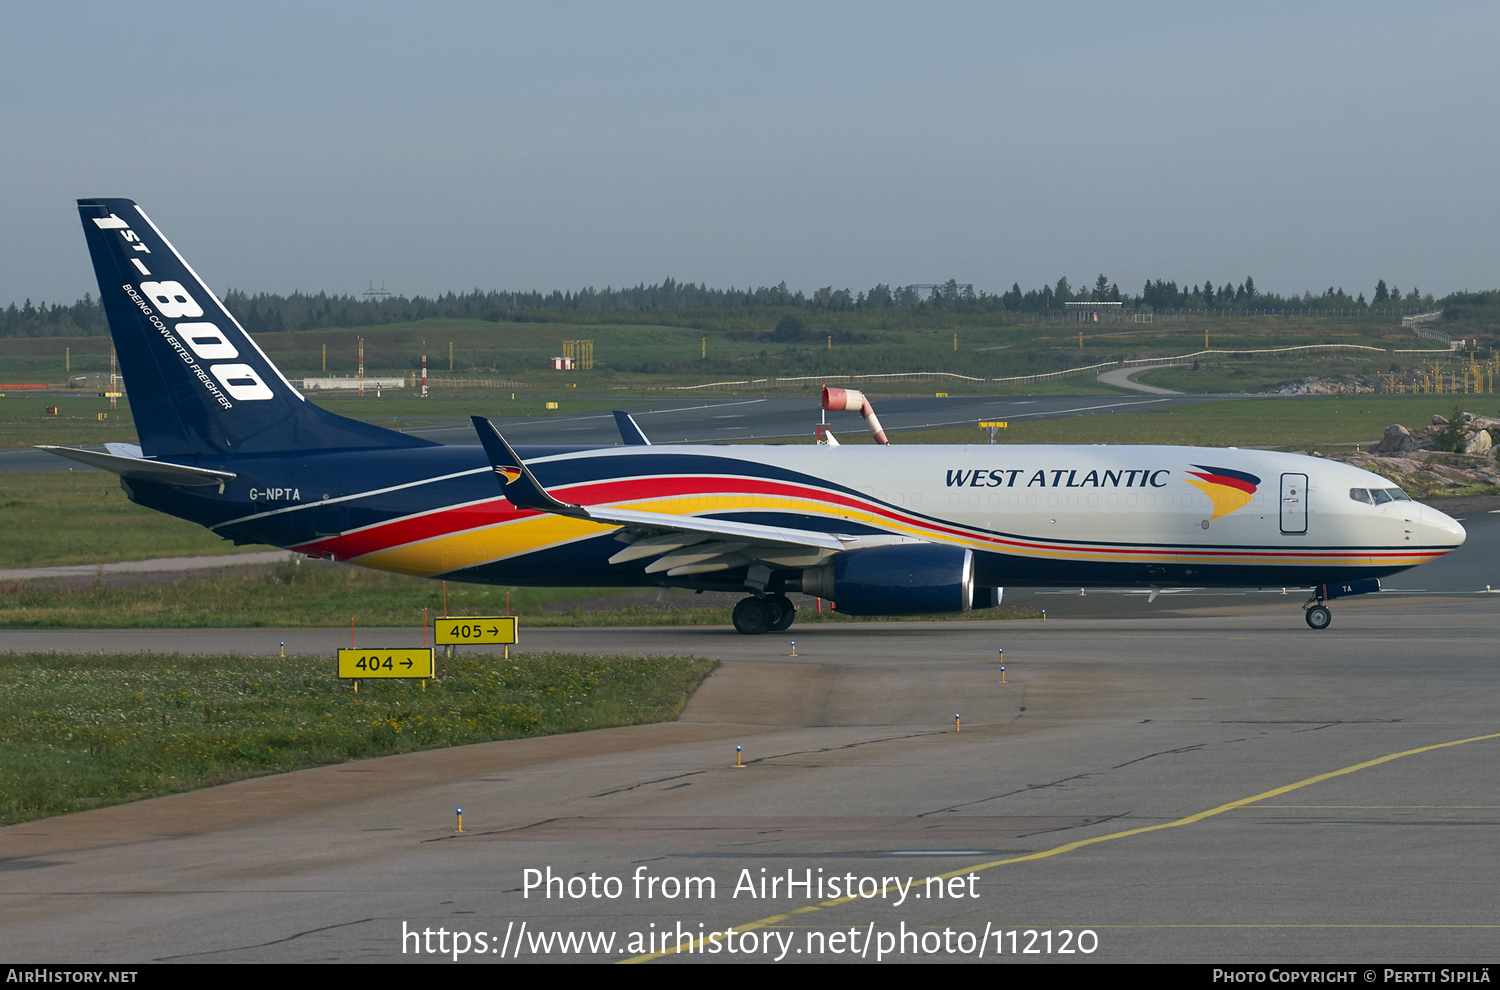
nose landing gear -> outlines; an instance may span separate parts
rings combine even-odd
[[[1331,623],[1331,613],[1324,603],[1327,600],[1361,594],[1376,593],[1382,589],[1378,579],[1368,578],[1351,580],[1343,583],[1333,583],[1316,585],[1312,590],[1312,595],[1303,606],[1307,625],[1314,630],[1326,629]]]

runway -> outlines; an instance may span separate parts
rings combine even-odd
[[[1492,962],[1500,923],[1493,906],[1500,809],[1500,665],[1494,664],[1494,598],[1380,598],[1338,603],[1334,627],[1314,634],[1286,599],[1134,619],[868,624],[796,628],[781,638],[699,628],[522,630],[525,650],[714,655],[724,662],[673,723],[450,749],[333,766],[0,829],[0,914],[10,958],[41,962],[453,961],[538,961],[899,961],[980,959],[1062,962]],[[687,933],[662,956],[660,932]]]

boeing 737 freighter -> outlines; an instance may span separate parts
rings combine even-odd
[[[788,591],[818,596],[855,615],[930,614],[993,607],[1005,586],[1311,586],[1304,612],[1312,629],[1329,625],[1328,599],[1378,590],[1380,578],[1442,556],[1463,544],[1464,528],[1373,474],[1323,459],[1265,451],[1161,446],[652,446],[623,413],[621,447],[510,446],[490,422],[475,417],[478,445],[443,445],[337,416],[311,403],[285,378],[134,201],[90,198],[79,209],[139,435],[139,445],[111,445],[109,454],[56,446],[44,449],[118,474],[131,501],[202,525],[238,544],[267,544],[386,571],[473,583],[542,586],[654,586],[747,593],[733,613],[742,634],[786,629],[796,616]]]

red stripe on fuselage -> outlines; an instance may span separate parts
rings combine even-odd
[[[342,535],[320,539],[294,547],[300,552],[315,556],[330,552],[340,559],[348,559],[387,549],[393,546],[445,536],[455,532],[494,525],[540,514],[537,510],[519,510],[502,497],[497,496],[494,500],[468,505],[438,509],[420,515],[407,517]]]
[[[789,483],[741,477],[680,476],[611,480],[550,489],[554,495],[564,501],[585,505],[606,505],[675,497],[734,496],[756,495],[816,501],[831,509],[847,508],[915,528],[1004,551],[1088,554],[1159,558],[1163,553],[1205,558],[1223,557],[1278,558],[1360,556],[1398,561],[1410,557],[1432,557],[1433,550],[1380,551],[1358,548],[1324,548],[1301,550],[1291,548],[1199,549],[1163,546],[1134,547],[1068,543],[1002,536],[935,523],[835,492]],[[345,560],[466,530],[501,524],[543,514],[536,510],[517,509],[499,496],[492,501],[452,508],[443,508],[371,526],[367,529],[298,546],[299,551],[315,555],[330,552]],[[1224,479],[1240,486],[1240,479]]]
[[[1256,493],[1257,486],[1245,480],[1228,476],[1195,472],[1186,472],[1206,482],[1237,489],[1252,495]]]

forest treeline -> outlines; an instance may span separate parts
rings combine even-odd
[[[1500,318],[1500,291],[1454,293],[1440,299],[1379,281],[1368,300],[1362,292],[1352,298],[1342,287],[1288,296],[1259,292],[1252,277],[1239,282],[1187,284],[1161,280],[1148,281],[1137,295],[1124,293],[1102,273],[1093,286],[1074,290],[1067,279],[1024,292],[1016,282],[1005,293],[974,292],[972,286],[952,280],[941,286],[894,286],[882,283],[863,291],[825,287],[809,293],[789,290],[785,282],[773,287],[716,289],[667,277],[662,283],[617,289],[539,292],[480,291],[430,296],[247,293],[233,288],[224,295],[225,305],[250,333],[259,333],[404,323],[433,318],[463,318],[502,322],[678,322],[692,314],[729,314],[770,327],[790,311],[807,314],[878,313],[905,310],[914,315],[1040,313],[1063,309],[1067,302],[1111,301],[1133,311],[1158,312],[1197,310],[1228,314],[1274,310],[1416,312],[1442,308],[1445,318]],[[88,294],[71,305],[24,302],[0,310],[0,337],[105,336],[108,327],[100,304]]]

